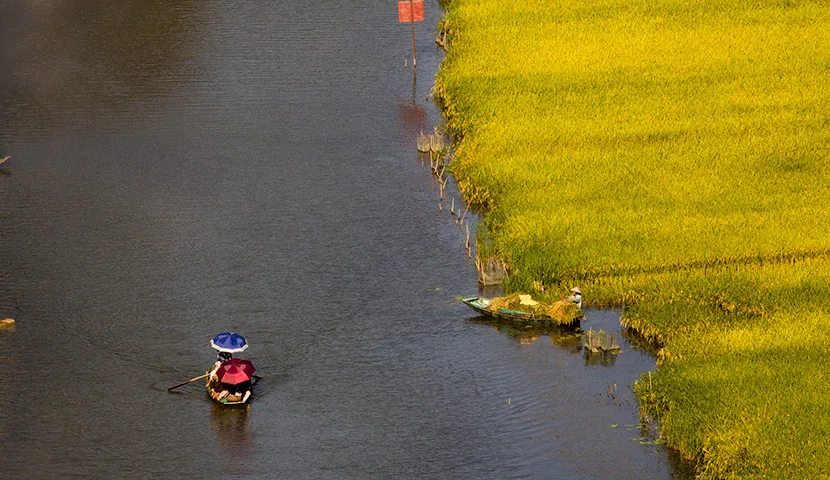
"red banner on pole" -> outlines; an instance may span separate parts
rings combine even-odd
[[[413,1],[405,0],[398,2],[398,16],[399,22],[404,23],[424,21],[424,0],[415,0]],[[414,14],[414,20],[412,19]]]

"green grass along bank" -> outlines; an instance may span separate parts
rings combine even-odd
[[[505,260],[511,269],[509,289],[533,291],[543,285],[551,299],[578,283],[593,306],[625,306],[624,322],[660,346],[658,371],[635,387],[643,413],[659,418],[667,444],[695,463],[702,478],[816,478],[830,476],[830,452],[821,445],[830,435],[830,395],[825,348],[830,342],[830,70],[830,3],[817,1],[634,1],[444,0],[447,15],[439,25],[450,46],[433,91],[445,110],[448,131],[457,137],[451,171],[466,200],[485,214],[477,233],[479,251]]]

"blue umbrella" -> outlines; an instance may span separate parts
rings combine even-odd
[[[248,348],[247,342],[244,337],[234,332],[226,332],[216,335],[210,342],[211,347],[221,352],[232,353],[236,353],[241,352]]]

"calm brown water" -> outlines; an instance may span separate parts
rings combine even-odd
[[[427,2],[427,22],[418,25],[418,84],[403,63],[410,50],[410,27],[396,24],[395,2],[39,1],[0,1],[0,156],[11,155],[0,171],[0,315],[17,319],[14,331],[0,330],[0,466],[3,478],[163,478],[460,479],[464,478],[663,479],[680,477],[662,447],[636,442],[636,409],[628,387],[641,372],[655,368],[652,358],[628,344],[611,365],[591,362],[555,336],[521,334],[481,323],[454,297],[476,293],[475,271],[467,262],[459,231],[437,208],[437,187],[415,154],[415,134],[440,122],[439,111],[425,99],[441,58],[432,41],[432,28],[440,14],[435,2]],[[252,344],[246,354],[265,378],[249,408],[224,410],[210,403],[197,383],[169,395],[167,387],[204,372],[215,356],[208,339],[225,329],[241,332]],[[587,327],[617,329],[617,313],[591,310]]]

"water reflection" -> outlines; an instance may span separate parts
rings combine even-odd
[[[427,116],[425,108],[415,102],[415,98],[410,102],[397,104],[398,119],[400,124],[403,137],[409,141],[414,140],[419,133],[428,130],[427,125]]]
[[[557,346],[568,353],[576,355],[581,353],[586,367],[600,366],[605,367],[614,367],[621,350],[593,352],[589,349],[583,347],[583,330],[578,322],[576,326],[562,327],[553,325],[545,326],[529,325],[506,319],[497,319],[483,315],[470,319],[471,322],[492,327],[509,338],[523,345],[530,345],[544,337],[548,337],[553,345]],[[628,342],[628,338],[623,335],[623,342],[631,346]]]
[[[620,352],[605,352],[607,351],[591,352],[590,350],[584,349],[583,355],[586,366],[594,366],[613,367]]]
[[[252,446],[250,416],[250,404],[235,406],[223,406],[211,401],[211,425],[215,434],[218,448],[228,459],[238,460],[240,465],[248,461],[251,454]]]
[[[544,326],[529,325],[505,319],[497,319],[482,315],[471,319],[471,322],[492,327],[520,344],[530,345],[544,336],[549,337],[552,344],[562,348],[569,353],[578,354],[581,349],[581,330],[578,326],[574,327]]]

